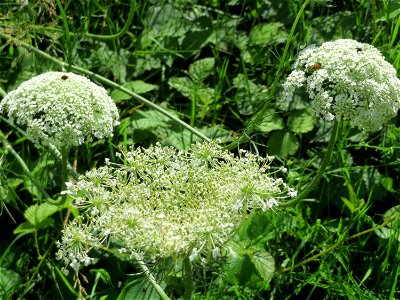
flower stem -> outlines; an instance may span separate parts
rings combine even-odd
[[[49,202],[53,201],[48,194],[36,179],[30,171],[29,169],[23,160],[8,141],[6,137],[0,129],[0,138],[3,144],[4,149],[13,155],[14,157],[20,165],[22,169],[26,176],[27,176],[40,192],[43,196],[45,198],[50,201]]]
[[[192,266],[188,256],[183,259],[183,278],[185,286],[184,295],[183,299],[185,300],[189,300],[192,299],[193,285]]]
[[[257,127],[260,122],[264,116],[265,112],[269,107],[270,102],[269,100],[274,96],[284,68],[286,63],[286,59],[289,52],[289,48],[291,43],[298,23],[305,9],[312,0],[305,0],[297,14],[288,37],[284,50],[279,63],[275,77],[270,89],[267,100],[266,100],[261,108],[254,116],[250,121],[247,127],[242,134],[238,139],[227,146],[227,149],[231,150],[237,147],[242,143],[250,139],[250,135]]]
[[[147,266],[144,262],[140,255],[136,253],[132,253],[132,254],[135,258],[143,272],[147,278],[153,286],[159,295],[162,300],[171,300],[162,288],[156,281],[154,277],[151,273]]]
[[[69,150],[68,147],[64,146],[61,148],[62,164],[61,185],[61,191],[67,190],[66,189],[66,183],[68,180],[68,154]],[[62,199],[61,203],[65,203],[67,194],[63,194],[65,195],[62,195]]]
[[[306,189],[298,196],[294,199],[290,201],[284,202],[279,204],[280,207],[283,207],[292,206],[296,204],[305,198],[316,186],[319,182],[326,168],[329,164],[331,160],[331,156],[336,139],[339,129],[339,122],[335,120],[333,126],[331,135],[328,147],[326,151],[324,159],[316,175]]]

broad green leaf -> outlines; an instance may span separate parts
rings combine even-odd
[[[133,299],[150,300],[158,300],[161,298],[157,292],[147,278],[143,278],[141,279],[133,280],[124,285],[121,292],[118,296],[117,300],[129,300]],[[165,287],[165,283],[159,283],[161,287]]]
[[[238,234],[241,240],[253,240],[257,238],[262,235],[266,234],[269,230],[267,229],[270,225],[269,219],[267,218],[266,214],[258,213],[253,213],[242,223],[238,229]]]
[[[259,108],[262,103],[268,99],[268,95],[266,87],[257,84],[250,80],[245,74],[240,74],[234,78],[233,83],[236,90],[235,100],[238,107],[239,112],[243,115],[247,115],[254,114]]]
[[[255,251],[252,255],[248,255],[255,268],[263,280],[267,282],[270,281],[275,270],[275,262],[273,257],[269,253],[264,250],[260,251]]]
[[[286,42],[287,34],[284,30],[284,27],[282,23],[276,22],[270,22],[268,23],[262,23],[257,25],[253,27],[250,33],[249,40],[249,44],[253,46],[258,45],[269,45]]]
[[[192,63],[189,67],[189,74],[193,81],[197,82],[201,82],[207,78],[210,75],[214,68],[215,62],[215,58],[206,58],[195,61],[193,64]]]
[[[136,93],[137,94],[143,94],[153,90],[157,88],[157,86],[152,84],[150,84],[140,80],[136,80],[138,81],[133,81],[125,83],[122,86]],[[129,95],[120,90],[116,89],[111,92],[111,97],[115,100],[127,100],[132,98],[133,97]]]
[[[166,127],[168,126],[169,118],[159,112],[155,110],[146,110],[148,111],[137,110],[130,119],[131,121],[131,125],[132,125],[134,129],[153,129],[159,126]]]
[[[194,97],[196,93],[196,88],[197,88],[195,84],[190,78],[186,77],[173,77],[169,79],[168,83],[171,87],[176,89],[177,90],[184,96],[189,99],[194,99]]]
[[[14,291],[20,283],[21,279],[20,275],[12,270],[7,269],[0,267],[0,299],[14,299]]]
[[[398,205],[393,207],[386,211],[383,215],[383,219],[386,220],[390,220],[387,225],[387,227],[383,227],[376,230],[375,231],[376,234],[380,237],[384,239],[387,239],[392,236],[393,237],[400,241],[400,205]]]
[[[195,83],[190,78],[186,77],[172,77],[168,82],[170,86],[176,89],[184,96],[192,101],[196,100],[200,104],[208,105],[214,102],[214,90],[208,87],[201,82]]]
[[[267,109],[259,124],[257,125],[257,129],[260,131],[265,133],[270,132],[276,130],[280,130],[284,128],[284,124],[283,119],[279,116],[277,114],[275,110],[271,109]]]
[[[267,142],[268,154],[273,155],[277,155],[280,157],[285,157],[289,155],[294,155],[297,151],[299,147],[299,141],[293,133],[281,130],[276,132],[272,133]]]
[[[24,217],[28,220],[27,221],[37,228],[41,225],[44,225],[43,222],[49,217],[59,210],[59,206],[53,205],[47,202],[44,203],[39,205],[36,204],[29,207],[28,207],[24,213]]]
[[[380,181],[382,185],[387,191],[392,192],[396,192],[396,191],[393,187],[393,179],[391,177],[383,176],[382,176]]]
[[[291,112],[288,119],[288,128],[291,132],[298,133],[305,133],[310,131],[314,129],[315,118],[309,111],[305,110],[296,110],[298,111]]]
[[[14,234],[25,233],[32,233],[36,231],[36,229],[34,225],[33,225],[29,222],[23,222],[25,223],[21,223],[18,227],[13,230]]]

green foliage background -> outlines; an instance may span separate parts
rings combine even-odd
[[[342,38],[350,38],[375,45],[396,69],[400,70],[399,34],[400,18],[400,0],[309,1],[302,12],[303,1],[234,0],[226,1],[175,0],[131,1],[126,0],[62,1],[22,1],[3,0],[0,4],[0,89],[2,96],[33,76],[49,70],[61,70],[59,65],[4,35],[12,36],[66,63],[98,74],[140,95],[196,128],[207,137],[220,139],[236,152],[235,140],[244,132],[246,141],[240,147],[277,157],[277,168],[283,163],[288,167],[285,180],[300,190],[306,187],[319,168],[330,136],[330,125],[314,118],[307,97],[299,95],[290,103],[282,102],[280,86],[301,46]],[[379,132],[369,135],[342,124],[340,137],[336,144],[332,162],[319,185],[304,201],[294,206],[252,216],[239,230],[231,245],[239,255],[215,262],[207,271],[195,268],[195,299],[399,299],[400,252],[399,207],[400,167],[400,117]],[[0,153],[0,299],[158,299],[158,295],[134,264],[106,253],[95,253],[98,263],[83,270],[78,278],[60,273],[61,264],[55,259],[55,241],[59,238],[67,208],[47,205],[41,193],[24,173],[5,142]],[[71,153],[70,162],[76,164],[78,174],[102,164],[107,156],[113,161],[118,147],[145,146],[158,142],[182,149],[201,138],[161,113],[121,90],[96,80],[107,88],[118,106],[121,116],[114,138],[102,144],[95,142],[83,145]],[[25,162],[33,175],[55,200],[59,195],[60,168],[56,157],[46,149],[36,150],[20,130],[2,118],[0,126],[9,143]],[[184,284],[180,269],[165,260],[163,267],[153,268],[155,277],[171,298],[182,298]],[[120,36],[108,37],[121,31],[127,23],[130,28]],[[127,22],[130,8],[133,12],[132,22]],[[245,131],[255,124],[254,131]]]

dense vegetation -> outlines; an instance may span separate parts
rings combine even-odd
[[[25,81],[46,71],[68,71],[83,75],[106,88],[118,107],[120,119],[113,136],[104,143],[94,140],[71,150],[68,159],[78,175],[104,163],[106,158],[116,163],[118,148],[126,152],[131,145],[147,148],[157,143],[183,149],[204,138],[217,139],[233,153],[245,149],[263,156],[275,155],[273,170],[286,165],[287,173],[279,173],[289,185],[302,192],[321,168],[331,135],[332,123],[315,118],[307,94],[297,94],[289,106],[282,96],[282,86],[302,46],[344,38],[352,39],[375,46],[396,70],[400,70],[400,2],[388,0],[315,1],[269,0],[194,1],[190,0],[114,1],[109,0],[77,1],[68,0],[24,1],[3,0],[0,4],[0,94],[2,98]],[[400,251],[399,207],[400,191],[400,118],[396,117],[377,132],[367,133],[342,121],[329,163],[318,185],[303,200],[252,215],[240,227],[235,237],[238,257],[213,260],[206,266],[194,266],[192,298],[198,299],[399,299]],[[160,299],[157,293],[136,262],[102,251],[93,253],[96,263],[66,275],[62,273],[63,263],[55,258],[56,244],[65,223],[78,213],[68,205],[43,206],[47,201],[38,183],[54,201],[60,198],[62,166],[57,155],[46,147],[35,148],[21,127],[9,122],[5,114],[0,116],[0,271],[0,299]],[[170,298],[187,297],[184,270],[173,260],[168,259],[147,265],[158,283]]]

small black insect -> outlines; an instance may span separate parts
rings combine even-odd
[[[357,52],[361,52],[362,50],[363,49],[358,47],[356,48]]]
[[[64,80],[68,79],[68,76],[67,75],[63,75],[62,74],[61,79]]]

